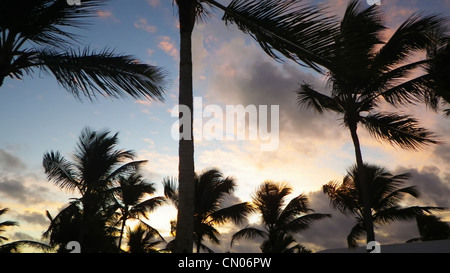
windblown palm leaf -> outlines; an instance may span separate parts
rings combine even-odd
[[[328,14],[325,7],[302,3],[294,0],[283,1],[279,0],[260,1],[248,0],[233,0],[225,10],[225,14],[223,18],[227,24],[236,24],[242,31],[251,35],[260,45],[263,50],[270,56],[276,59],[280,59],[278,52],[290,59],[313,68],[319,71],[319,65],[330,65],[329,60],[325,57],[330,55],[331,48],[330,47],[333,41],[333,34],[336,30],[336,20]]]

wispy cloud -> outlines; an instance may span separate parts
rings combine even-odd
[[[159,0],[147,0],[148,4],[153,7],[157,7],[161,5],[161,1]]]
[[[168,36],[161,36],[159,37],[160,41],[157,48],[160,48],[162,50],[167,54],[171,56],[176,60],[179,58],[179,52],[173,40]]]
[[[149,33],[156,33],[157,31],[157,27],[153,25],[150,25],[146,19],[144,18],[140,18],[139,20],[134,23],[134,26],[139,29],[143,30]]]
[[[112,11],[104,11],[101,10],[97,11],[97,16],[102,19],[106,19],[111,20],[115,22],[119,22],[120,20],[114,15]]]

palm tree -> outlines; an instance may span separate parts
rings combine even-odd
[[[127,160],[133,160],[135,155],[133,151],[129,150],[118,150],[116,147],[118,140],[118,133],[111,136],[109,131],[93,131],[89,128],[84,128],[81,133],[75,153],[73,162],[68,160],[58,152],[48,152],[44,154],[43,164],[44,170],[49,180],[61,188],[70,191],[77,191],[81,196],[77,201],[70,205],[72,211],[76,210],[77,206],[79,206],[81,220],[78,242],[84,247],[81,249],[89,249],[89,245],[96,241],[85,238],[87,234],[92,235],[91,229],[99,228],[104,229],[107,222],[114,220],[114,209],[111,209],[111,205],[115,203],[112,193],[108,190],[113,186],[113,182],[121,176],[125,176],[136,172],[146,160],[125,162]]]
[[[153,183],[147,183],[138,172],[125,177],[121,176],[118,180],[119,186],[111,189],[111,191],[116,195],[116,204],[112,206],[119,209],[121,217],[118,221],[122,221],[119,238],[118,247],[120,249],[125,226],[128,219],[138,219],[142,216],[147,218],[146,213],[152,212],[158,207],[162,205],[165,201],[164,197],[159,196],[143,200],[144,196],[154,194],[155,190]]]
[[[214,226],[224,224],[230,220],[237,224],[241,223],[245,218],[248,213],[252,211],[252,207],[249,203],[245,202],[240,203],[226,207],[223,206],[226,196],[231,194],[234,190],[236,186],[235,180],[230,177],[223,177],[223,175],[218,169],[210,169],[195,177],[194,184],[195,190],[194,221],[194,229],[193,236],[198,254],[202,249],[209,252],[213,252],[203,242],[206,236],[212,243],[220,244],[219,236],[219,232]],[[166,178],[163,182],[165,195],[168,199],[173,200],[173,204],[178,204],[179,192],[176,188],[176,183],[172,180]],[[176,231],[178,233],[178,225]]]
[[[158,253],[159,251],[156,246],[164,242],[164,240],[156,230],[142,223],[140,223],[133,228],[132,230],[129,226],[127,231],[128,251],[130,253]],[[154,239],[158,237],[161,239]]]
[[[141,63],[132,56],[116,53],[111,49],[91,50],[87,47],[83,49],[73,46],[80,38],[80,36],[70,32],[70,29],[86,27],[88,18],[95,16],[96,12],[105,2],[100,0],[83,0],[82,5],[71,6],[64,0],[39,0],[35,1],[21,0],[4,0],[0,12],[0,87],[6,77],[22,79],[24,74],[30,74],[36,69],[47,74],[52,74],[58,82],[62,86],[78,98],[83,95],[91,100],[98,94],[110,97],[122,97],[128,95],[134,98],[142,98],[162,100],[164,89],[166,72],[161,68]]]
[[[26,246],[36,248],[45,251],[51,251],[52,247],[42,243],[28,240],[23,240],[11,242],[12,243],[3,244],[3,241],[7,241],[8,239],[7,237],[3,236],[0,235],[0,253],[5,253],[18,252],[20,248]],[[4,227],[18,226],[19,224],[17,222],[13,221],[2,221],[4,222],[0,222],[0,232],[4,232],[5,231]],[[0,216],[1,216],[10,210],[7,208],[2,208],[4,209],[0,209]]]
[[[285,184],[275,183],[270,181],[266,181],[258,188],[252,202],[261,215],[263,229],[255,227],[247,227],[239,231],[232,236],[231,246],[237,239],[261,237],[265,239],[261,246],[261,251],[265,253],[272,253],[307,252],[305,248],[296,242],[293,236],[297,233],[308,228],[314,221],[323,219],[332,216],[328,214],[310,213],[314,211],[308,207],[308,199],[306,195],[302,194],[295,197],[285,206],[285,197],[292,193],[292,188]]]
[[[404,197],[410,196],[418,199],[420,195],[415,186],[402,187],[410,175],[406,173],[397,175],[392,174],[384,168],[378,166],[365,164],[364,169],[371,196],[370,200],[371,204],[370,210],[374,224],[387,224],[396,221],[409,221],[414,220],[419,216],[425,215],[434,211],[442,210],[444,208],[428,206],[420,206],[402,207],[401,202]],[[331,205],[346,215],[354,216],[357,221],[347,238],[348,247],[356,247],[358,238],[365,232],[365,223],[364,204],[361,197],[361,185],[359,169],[355,164],[348,172],[341,183],[337,182],[331,182],[323,186],[323,191],[330,199]]]
[[[196,20],[205,19],[212,9],[217,8],[225,12],[224,20],[229,24],[236,24],[242,31],[251,35],[261,46],[264,51],[274,58],[280,58],[275,51],[299,63],[303,63],[317,69],[315,62],[320,62],[328,63],[321,56],[325,53],[331,40],[329,34],[334,32],[332,20],[325,16],[323,8],[305,4],[301,4],[295,0],[234,0],[226,7],[213,0],[174,0],[178,7],[180,38],[179,91],[179,104],[188,108],[192,114],[193,106],[192,58],[192,45],[191,40]],[[192,236],[194,225],[194,178],[195,174],[194,161],[193,118],[191,114],[187,123],[180,126],[179,152],[179,170],[178,179],[180,186],[179,207],[177,221],[177,237],[175,251],[180,253],[185,252],[192,252],[193,240]]]
[[[319,113],[326,111],[335,112],[342,117],[342,125],[349,129],[355,150],[356,162],[359,169],[360,180],[364,181],[364,163],[361,150],[361,145],[357,131],[359,125],[363,125],[374,138],[384,140],[402,148],[415,150],[427,145],[438,143],[433,134],[420,126],[417,120],[410,115],[379,111],[379,106],[383,103],[388,103],[397,106],[418,102],[429,102],[435,98],[428,85],[429,81],[423,71],[427,66],[428,60],[411,61],[409,57],[417,53],[423,52],[434,43],[433,33],[444,27],[444,20],[436,16],[422,16],[415,14],[408,18],[395,32],[389,40],[385,41],[381,39],[383,31],[387,29],[384,18],[378,5],[363,9],[363,1],[353,0],[349,3],[339,29],[334,35],[333,54],[327,56],[332,64],[327,66],[330,90],[329,94],[320,93],[307,83],[302,84],[297,91],[299,105],[315,110]],[[361,191],[364,208],[365,222],[368,242],[374,240],[374,233],[370,210],[370,194],[367,183],[361,182]]]

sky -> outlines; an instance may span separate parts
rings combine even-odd
[[[11,220],[19,222],[20,227],[9,227],[5,235],[11,240],[30,239],[39,241],[50,223],[45,216],[46,209],[55,216],[77,193],[63,191],[47,180],[42,165],[44,152],[59,151],[70,159],[82,128],[88,126],[95,130],[108,130],[114,133],[119,132],[119,148],[136,151],[137,159],[149,160],[142,170],[146,179],[154,183],[157,189],[156,195],[162,195],[162,181],[165,176],[177,177],[178,161],[178,141],[170,134],[177,118],[172,116],[178,101],[178,76],[179,46],[177,12],[171,0],[111,0],[90,21],[90,28],[75,31],[83,36],[79,46],[94,49],[113,48],[116,52],[131,55],[146,63],[167,69],[169,85],[163,102],[128,99],[120,100],[100,97],[94,102],[84,99],[78,100],[58,85],[53,77],[38,71],[22,80],[6,79],[0,91],[0,207],[11,209],[0,221]],[[329,201],[320,190],[328,181],[340,181],[354,161],[354,151],[350,136],[337,117],[331,114],[320,115],[297,106],[295,91],[301,83],[308,82],[322,90],[326,89],[324,77],[289,61],[277,62],[266,55],[252,39],[232,26],[226,26],[221,20],[222,13],[218,10],[207,21],[196,25],[193,35],[194,95],[203,103],[195,109],[205,116],[196,126],[205,129],[211,119],[205,115],[207,107],[214,105],[225,111],[227,105],[279,107],[279,140],[276,149],[261,151],[261,144],[265,142],[260,135],[254,140],[209,140],[205,138],[195,140],[195,166],[197,173],[213,167],[236,179],[237,187],[229,201],[249,201],[259,185],[266,180],[288,183],[294,190],[287,200],[301,193],[308,194],[311,208],[320,213],[332,213],[331,218],[314,223],[310,229],[297,235],[297,241],[316,251],[324,249],[346,247],[346,237],[355,222],[330,207]],[[406,200],[404,205],[425,205],[450,207],[450,120],[419,106],[399,110],[416,116],[422,125],[436,133],[444,143],[418,151],[405,151],[373,139],[363,130],[359,131],[365,161],[386,167],[394,174],[409,172],[412,176],[407,185],[416,185],[423,194],[419,200]],[[450,0],[413,1],[407,0],[385,0],[380,3],[393,30],[409,16],[416,12],[427,14],[439,12],[450,17]],[[400,243],[418,236],[416,224],[400,222],[376,228],[377,239],[381,244]],[[169,221],[176,218],[176,210],[168,204],[150,215],[150,223],[164,235],[168,236],[170,229]],[[232,234],[242,227],[226,226],[221,228],[223,245],[211,247],[217,251],[230,251],[229,240]],[[341,17],[347,4],[347,0],[316,0],[329,6],[331,11]],[[242,241],[233,246],[232,251],[259,252],[257,241]],[[258,216],[251,216],[249,224],[258,224]],[[450,221],[450,213],[438,214],[445,220]],[[230,1],[219,1],[225,5]]]

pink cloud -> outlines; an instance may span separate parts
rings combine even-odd
[[[135,21],[134,26],[139,29],[141,29],[149,33],[155,33],[157,30],[156,26],[150,25],[145,18],[141,18],[136,22]]]
[[[160,36],[160,41],[158,45],[158,49],[159,48],[165,52],[167,54],[171,56],[175,59],[177,60],[179,56],[179,53],[177,48],[176,47],[174,42],[170,37],[166,36]]]
[[[109,19],[114,21],[115,22],[119,22],[119,21],[111,11],[104,11],[100,10],[96,12],[97,16],[102,19]]]
[[[147,0],[148,4],[153,7],[156,7],[161,5],[161,4],[160,0]]]

